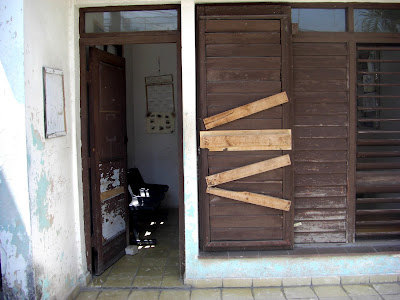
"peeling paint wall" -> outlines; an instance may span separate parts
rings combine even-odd
[[[76,13],[72,1],[54,0],[40,0],[38,1],[24,1],[24,29],[26,118],[27,148],[29,160],[28,170],[29,193],[31,213],[33,269],[35,274],[34,286],[37,298],[45,299],[54,298],[60,299],[65,298],[82,282],[86,273],[86,264],[82,247],[82,235],[80,231],[80,223],[83,218],[79,213],[81,208],[78,190],[77,161],[77,149],[75,135],[75,79],[71,77],[71,70],[75,69],[73,41],[76,24],[74,18]],[[62,70],[64,74],[65,104],[67,135],[45,140],[44,123],[42,67],[49,67]]]
[[[24,56],[23,7],[23,0],[8,0],[0,2],[0,60],[0,148],[0,244],[1,274],[5,299],[27,299],[34,298],[32,263],[32,251],[30,239],[31,226],[30,219],[28,189],[26,143],[25,120],[24,77]]]

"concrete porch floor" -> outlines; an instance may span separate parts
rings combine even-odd
[[[136,255],[123,257],[100,276],[95,276],[90,284],[81,290],[75,299],[81,300],[86,299],[111,299],[115,300],[124,299],[168,300],[189,299],[195,300],[200,299],[236,299],[240,300],[255,299],[360,299],[364,300],[381,299],[389,300],[400,299],[400,282],[386,282],[383,276],[379,282],[363,282],[359,284],[349,281],[333,285],[316,285],[261,287],[247,281],[241,284],[240,280],[225,284],[216,288],[196,288],[189,285],[184,285],[179,273],[178,228],[178,211],[168,211],[168,217],[148,221],[147,227],[141,236],[145,235],[145,238],[157,238],[157,245],[142,247]]]

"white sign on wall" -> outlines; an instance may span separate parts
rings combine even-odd
[[[45,124],[45,128],[46,138],[51,138],[66,135],[65,105],[64,92],[64,82],[63,71],[44,67],[43,70],[44,92]]]

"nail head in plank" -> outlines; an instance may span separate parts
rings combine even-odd
[[[251,115],[256,113],[270,108],[288,102],[288,98],[286,92],[283,92],[278,94],[258,100],[254,102],[226,111],[210,117],[206,118],[203,120],[205,127],[207,130],[241,118]]]
[[[247,192],[239,192],[220,189],[218,188],[208,187],[206,191],[208,194],[212,194],[214,195],[231,199],[248,203],[262,206],[281,210],[288,211],[290,210],[291,201],[274,197]]]
[[[285,155],[266,160],[256,163],[245,166],[222,172],[212,175],[206,177],[206,181],[208,186],[213,186],[228,182],[247,177],[276,169],[287,166],[291,164],[289,155]]]

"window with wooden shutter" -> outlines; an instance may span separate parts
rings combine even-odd
[[[278,13],[274,15],[254,15],[254,5],[252,14],[246,15],[246,7],[242,7],[241,15],[237,15],[233,8],[199,6],[197,42],[199,75],[198,80],[198,104],[200,156],[199,193],[200,227],[201,249],[208,251],[275,249],[287,249],[293,247],[293,206],[291,206],[292,188],[290,157],[291,150],[290,100],[261,110],[242,115],[243,111],[250,111],[249,107],[256,103],[270,103],[272,99],[289,93],[289,43],[287,14],[279,7],[268,7]],[[214,127],[216,120],[221,118],[226,120]],[[238,117],[230,118],[237,113]]]

